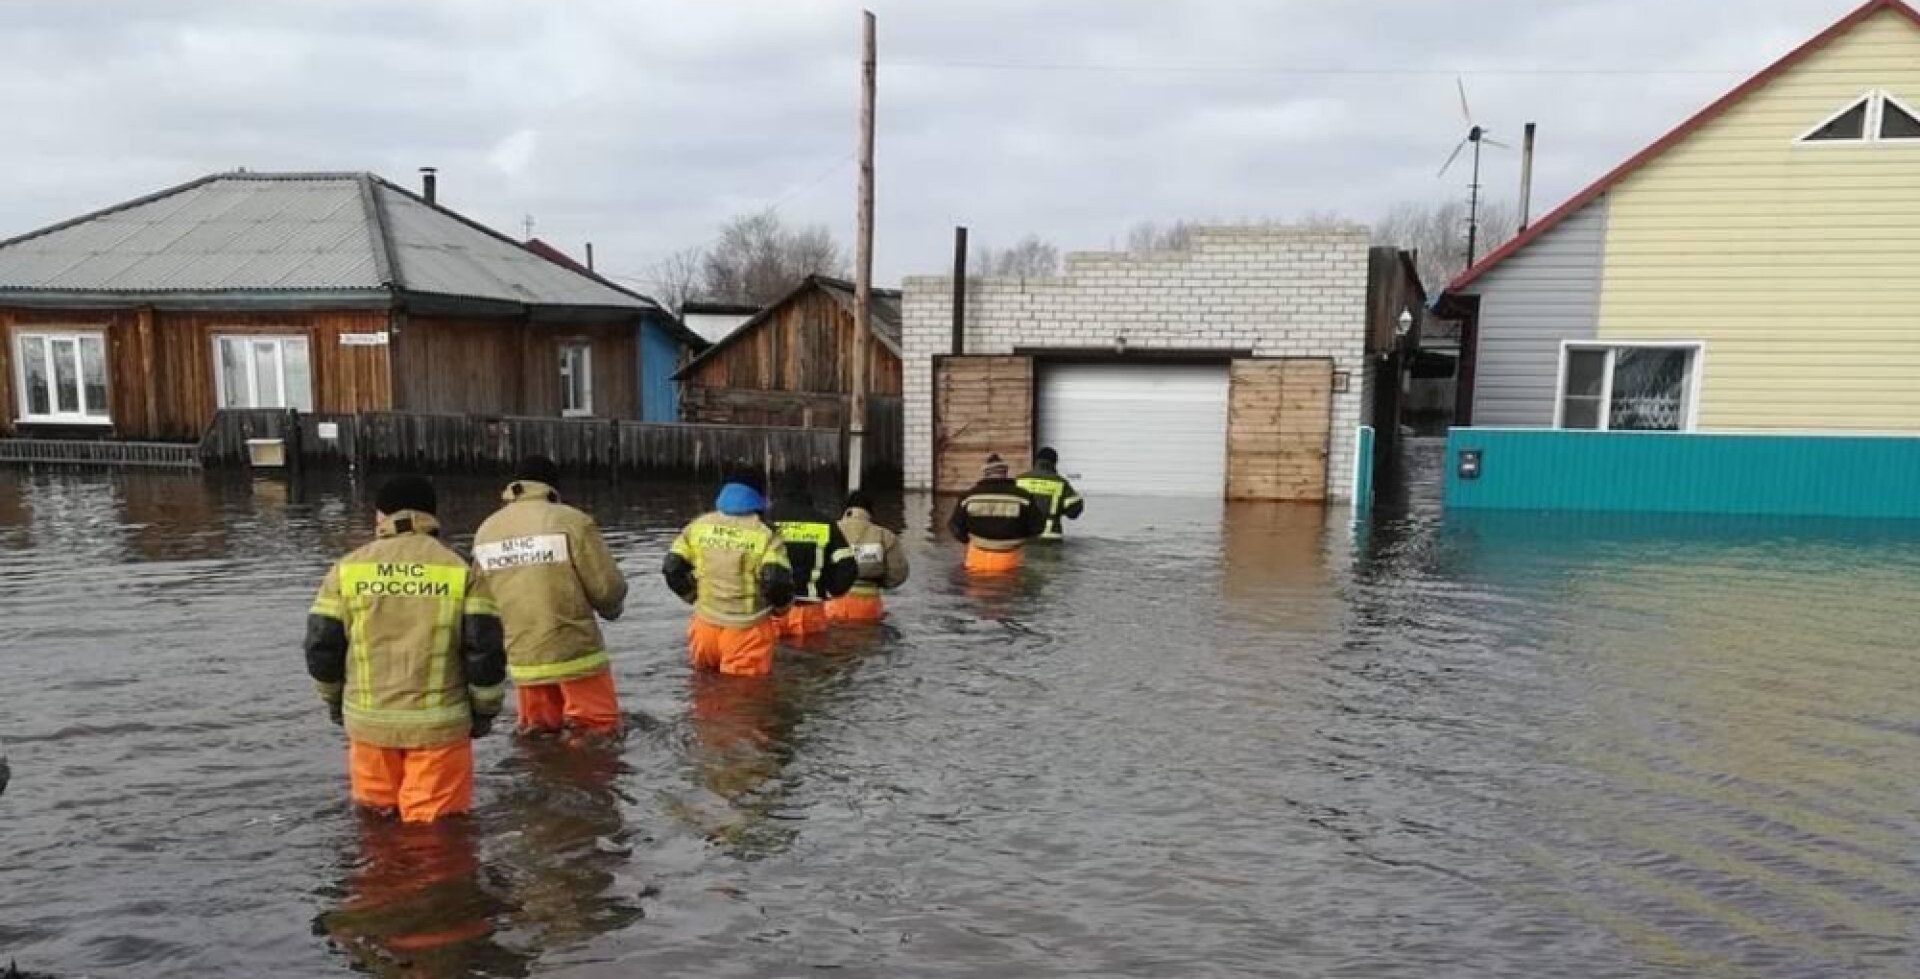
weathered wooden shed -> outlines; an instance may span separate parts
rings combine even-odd
[[[248,173],[218,173],[0,243],[0,404],[0,434],[94,435],[137,440],[196,440],[219,408],[290,408],[330,414],[382,411],[633,419],[642,415],[642,326],[660,306],[541,256],[512,239],[377,176],[365,173]]]
[[[841,427],[851,387],[855,345],[854,286],[839,279],[814,275],[752,317],[681,370],[683,419],[699,423]],[[871,298],[871,341],[866,345],[868,392],[883,404],[896,403],[901,391],[900,326],[900,292],[874,289]]]

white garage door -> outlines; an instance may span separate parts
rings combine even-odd
[[[1087,494],[1223,497],[1225,484],[1229,387],[1226,365],[1064,365],[1041,369],[1037,410],[1039,445],[1054,447],[1061,455],[1061,471]]]

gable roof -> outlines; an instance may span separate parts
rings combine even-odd
[[[1447,287],[1446,292],[1461,290],[1510,256],[1542,236],[1688,136],[1712,122],[1750,94],[1876,14],[1891,10],[1920,28],[1920,12],[1903,0],[1871,0],[1751,77],[1581,191],[1456,277]]]
[[[215,174],[0,242],[0,299],[159,301],[170,298],[387,302],[401,294],[512,304],[516,306],[636,310],[658,308],[649,300],[609,286],[533,252],[497,232],[370,173],[255,173],[241,171]]]
[[[844,280],[816,274],[805,278],[791,291],[768,305],[690,362],[674,375],[674,379],[681,380],[691,376],[699,366],[765,324],[777,310],[812,290],[818,289],[826,293],[851,315],[854,311],[855,285]],[[901,291],[874,288],[870,292],[870,326],[873,336],[897,358],[902,358],[901,343]]]

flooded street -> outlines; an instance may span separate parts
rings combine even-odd
[[[1035,554],[1016,587],[968,584],[924,497],[883,507],[907,526],[915,574],[880,633],[849,633],[785,658],[769,683],[690,676],[682,647],[686,611],[656,574],[668,540],[706,501],[693,488],[575,487],[570,499],[594,510],[635,586],[626,617],[608,629],[631,732],[617,749],[575,750],[498,735],[477,742],[478,810],[464,825],[408,830],[363,821],[347,806],[344,743],[307,681],[300,652],[306,610],[326,566],[369,535],[364,489],[322,482],[294,501],[282,486],[196,474],[0,470],[0,744],[15,773],[0,806],[0,961],[56,975],[418,975],[981,976],[1910,976],[1920,970],[1920,678],[1912,604],[1920,588],[1920,529],[1911,525],[1454,516],[1417,500],[1355,541],[1343,511],[1094,498],[1067,548]],[[461,544],[493,505],[494,484],[442,483],[442,516]]]

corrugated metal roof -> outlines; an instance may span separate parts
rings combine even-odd
[[[654,310],[655,304],[544,258],[506,237],[372,175],[357,173],[275,174],[237,172],[217,174],[0,243],[0,292],[112,295],[184,293],[371,292],[394,290],[526,305]]]
[[[369,234],[356,180],[351,175],[288,179],[236,173],[204,179],[159,196],[131,202],[0,246],[0,290],[39,290],[105,293],[250,290],[379,289],[383,285],[374,274],[373,237]]]

